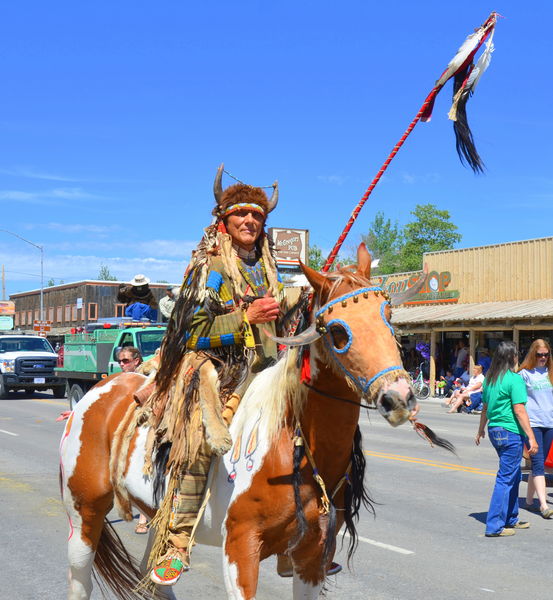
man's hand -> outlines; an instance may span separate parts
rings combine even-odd
[[[267,294],[262,298],[255,300],[251,303],[246,311],[247,318],[250,324],[256,324],[265,323],[276,320],[280,312],[280,308],[278,303],[273,296],[272,297],[268,291]]]

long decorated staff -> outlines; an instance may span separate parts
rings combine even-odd
[[[449,79],[454,78],[453,103],[448,115],[453,122],[456,139],[456,148],[462,163],[466,163],[476,172],[483,172],[483,163],[476,149],[473,137],[467,121],[466,106],[469,97],[473,93],[480,78],[489,65],[494,48],[492,40],[498,14],[493,11],[484,24],[467,38],[434,86],[416,115],[381,167],[352,213],[349,220],[321,270],[326,273],[332,265],[344,241],[365,203],[390,163],[418,122],[430,120],[436,96]],[[474,56],[487,39],[486,48],[475,65]]]

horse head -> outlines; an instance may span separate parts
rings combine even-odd
[[[376,403],[377,408],[392,426],[398,426],[415,414],[418,409],[409,374],[403,368],[398,344],[390,321],[392,305],[397,303],[395,298],[390,296],[381,288],[370,283],[371,256],[362,242],[358,249],[356,266],[345,267],[327,275],[319,273],[302,264],[302,270],[315,292],[310,327],[301,334],[288,338],[278,338],[278,342],[290,346],[302,346],[316,342],[326,357],[326,362],[333,368],[334,374],[344,376],[349,385],[359,393],[359,397]],[[413,295],[421,288],[426,278],[422,277],[409,291]],[[404,293],[400,299],[403,303],[407,298]]]

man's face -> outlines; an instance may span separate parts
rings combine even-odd
[[[119,365],[123,372],[134,372],[138,368],[139,364],[139,358],[133,358],[131,353],[123,350],[119,354],[118,359]]]
[[[264,215],[258,212],[245,209],[231,213],[226,219],[226,228],[234,243],[246,250],[251,251],[254,247],[257,240],[261,234],[264,222]]]

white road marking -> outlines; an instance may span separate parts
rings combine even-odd
[[[1,429],[0,428],[0,432],[3,433],[8,434],[6,435],[16,436],[16,437],[20,435],[18,434]]]
[[[358,540],[378,547],[406,555],[413,554],[416,552],[399,547],[381,542],[364,537],[358,536],[357,538]],[[346,532],[344,536],[350,538],[350,535]]]

